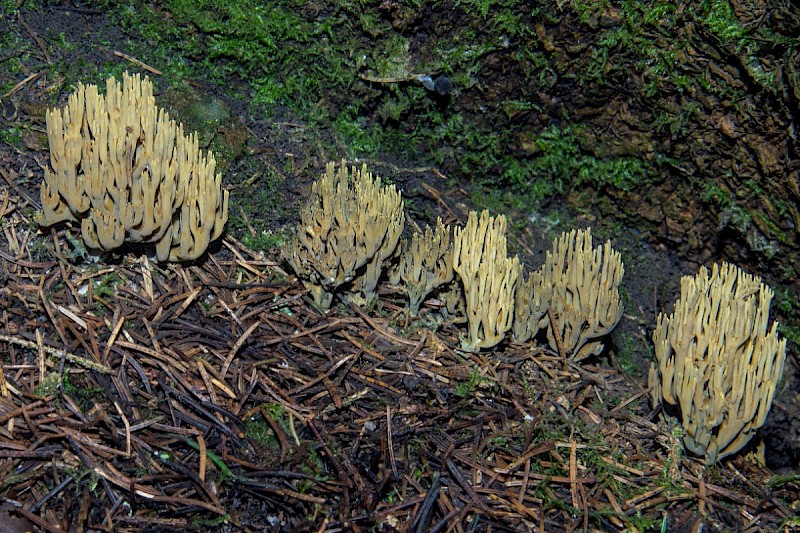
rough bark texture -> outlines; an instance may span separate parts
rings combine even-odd
[[[574,205],[599,207],[602,214],[639,226],[654,239],[700,263],[724,257],[787,287],[797,298],[799,289],[791,287],[800,269],[800,155],[795,131],[800,99],[800,52],[796,35],[800,25],[800,10],[788,2],[731,2],[727,27],[719,28],[722,15],[696,3],[683,5],[674,12],[639,27],[621,7],[583,9],[571,4],[550,7],[529,20],[534,33],[506,51],[500,49],[485,58],[484,67],[492,70],[492,85],[485,87],[479,100],[471,90],[456,105],[466,114],[475,113],[475,124],[494,122],[497,129],[515,130],[510,148],[522,157],[539,155],[539,147],[529,141],[543,130],[566,120],[583,126],[577,134],[581,152],[600,159],[631,158],[647,161],[656,172],[643,179],[634,179],[624,187],[605,186],[598,189],[595,182],[573,183],[567,196]],[[520,46],[538,50],[550,59],[546,65],[511,59]],[[498,104],[513,99],[535,102],[537,110],[503,115]]]

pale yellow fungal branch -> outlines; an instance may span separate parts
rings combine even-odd
[[[361,208],[366,215],[363,224],[363,233],[368,241],[379,244],[372,258],[368,260],[365,270],[354,280],[353,286],[361,294],[351,294],[350,300],[367,304],[377,298],[377,286],[383,271],[383,263],[395,253],[404,227],[405,217],[404,205],[401,194],[394,185],[382,185],[379,177],[373,179],[366,169],[366,165],[363,165],[360,175],[353,171],[355,185],[357,189]]]
[[[439,297],[442,302],[441,313],[444,319],[454,324],[467,323],[466,304],[462,287],[459,280],[455,279],[440,291]]]
[[[545,283],[541,270],[529,274],[525,281],[518,284],[515,297],[514,321],[512,327],[512,338],[515,343],[520,344],[524,343],[549,324],[548,319],[545,315],[552,299],[552,286]]]
[[[507,222],[504,216],[491,217],[485,209],[479,219],[474,211],[470,213],[467,224],[464,228],[456,228],[454,234],[453,257],[453,269],[460,277],[464,290],[469,332],[468,337],[462,339],[462,348],[467,351],[476,352],[482,348],[489,348],[501,342],[512,325],[514,306],[514,293],[521,270],[518,258],[507,258],[505,231]]]
[[[451,234],[450,228],[442,223],[441,219],[437,218],[435,229],[426,226],[424,234],[414,233],[410,241],[406,239],[402,243],[399,263],[390,273],[390,281],[395,285],[402,284],[409,296],[409,309],[412,316],[418,316],[420,305],[424,298],[436,288],[452,281],[453,277]]]
[[[124,242],[155,243],[158,261],[182,261],[196,259],[205,251],[209,243],[220,236],[228,216],[228,192],[221,189],[221,174],[215,174],[215,161],[212,152],[205,154],[199,149],[196,134],[184,136],[182,127],[169,118],[167,113],[156,107],[151,81],[125,72],[121,87],[113,76],[107,80],[106,95],[100,95],[97,86],[80,84],[64,109],[49,109],[46,114],[51,161],[41,188],[42,209],[35,218],[40,225],[47,226],[64,221],[80,222],[82,238],[88,247],[106,251],[120,247]]]
[[[344,161],[337,170],[332,162],[327,165],[325,174],[313,184],[311,194],[301,209],[301,221],[296,228],[293,238],[284,246],[283,253],[312,296],[317,306],[324,310],[330,309],[335,289],[351,281],[362,290],[366,299],[373,298],[384,260],[394,252],[404,225],[404,208],[400,192],[392,185],[382,185],[380,178],[373,178],[365,167],[348,169]]]
[[[554,242],[552,250],[547,252],[545,263],[540,270],[544,285],[552,288],[550,304],[560,336],[564,350],[571,360],[579,361],[602,352],[603,343],[597,339],[607,335],[616,326],[622,315],[623,308],[618,288],[625,271],[619,253],[613,250],[609,240],[602,246],[593,249],[591,232],[589,228],[585,230],[565,232]],[[548,341],[552,349],[558,349],[552,326],[548,330]]]
[[[672,315],[660,314],[653,335],[656,361],[650,366],[649,381],[654,407],[663,403],[678,407],[684,430],[683,443],[688,450],[705,458],[707,464],[711,464],[742,449],[765,422],[785,361],[786,339],[778,339],[776,321],[768,331],[769,310],[773,291],[762,283],[759,277],[748,275],[733,264],[723,263],[721,267],[713,265],[710,277],[707,269],[702,266],[696,276],[684,276],[681,280],[681,293]]]

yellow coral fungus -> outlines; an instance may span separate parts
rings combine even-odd
[[[564,351],[573,361],[579,361],[591,355],[598,355],[604,346],[597,339],[611,332],[622,315],[622,304],[618,290],[624,271],[619,253],[613,250],[609,241],[593,249],[591,231],[587,230],[565,232],[554,242],[553,249],[547,252],[545,263],[541,270],[544,284],[552,289],[550,304]],[[552,326],[548,330],[548,340],[552,349],[558,349]]]
[[[325,174],[313,184],[311,194],[301,210],[301,220],[292,239],[284,246],[284,255],[309,291],[318,307],[326,311],[331,305],[334,291],[343,284],[352,281],[362,291],[365,299],[373,299],[383,263],[395,250],[404,224],[404,209],[400,192],[392,185],[382,185],[380,178],[371,176],[365,166],[349,169],[343,161],[337,172],[333,162],[327,165]]]
[[[654,405],[666,404],[678,406],[684,430],[683,442],[688,450],[705,458],[709,464],[739,451],[765,422],[785,361],[786,340],[778,338],[776,322],[768,331],[769,309],[773,291],[762,283],[759,277],[748,275],[734,265],[723,263],[721,267],[715,264],[710,275],[705,267],[701,267],[696,276],[684,276],[681,280],[681,293],[672,315],[661,314],[653,334],[656,359],[650,370],[649,381]]]
[[[437,219],[437,223],[434,231],[427,225],[424,234],[415,233],[410,241],[406,240],[402,243],[399,263],[391,274],[391,282],[396,285],[402,283],[409,297],[409,308],[411,316],[416,316],[419,312],[419,308],[422,301],[431,291],[440,286],[450,282],[453,278],[452,255],[450,228],[442,223],[441,219]]]
[[[80,222],[82,238],[89,247],[107,251],[117,248],[125,242],[155,243],[157,260],[183,261],[195,259],[205,251],[209,243],[220,236],[227,218],[228,192],[221,190],[221,174],[215,174],[215,161],[212,153],[204,155],[199,149],[196,134],[184,137],[182,127],[169,118],[168,114],[155,106],[152,83],[146,78],[125,73],[121,88],[114,77],[108,79],[106,95],[99,95],[97,86],[79,84],[65,108],[47,110],[46,119],[51,158],[41,189],[42,210],[37,214],[37,222],[45,227],[63,221]]]
[[[453,252],[453,269],[460,277],[464,290],[469,332],[468,337],[462,339],[462,347],[469,352],[498,345],[512,325],[514,302],[514,294],[520,270],[518,257],[511,258],[507,257],[505,232],[506,220],[504,216],[491,217],[485,209],[479,219],[474,211],[470,213],[466,227],[455,229]]]

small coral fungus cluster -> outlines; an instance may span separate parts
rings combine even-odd
[[[344,162],[337,170],[333,163],[313,186],[292,239],[283,252],[321,310],[329,309],[339,288],[353,301],[362,302],[376,298],[376,288],[383,273],[408,294],[410,315],[418,315],[422,301],[434,292],[442,303],[440,311],[446,320],[468,324],[461,341],[463,350],[473,352],[498,346],[509,332],[514,343],[524,343],[545,329],[550,347],[574,362],[602,353],[604,337],[617,325],[623,311],[619,290],[624,271],[619,253],[608,243],[594,247],[590,229],[566,232],[556,239],[541,268],[526,274],[518,258],[507,255],[506,217],[471,212],[465,226],[452,229],[438,220],[435,227],[401,240],[405,217],[400,193],[391,185],[383,185],[363,167],[348,169]],[[786,340],[778,340],[775,323],[767,332],[768,314],[772,291],[757,278],[746,274],[734,266],[725,264],[720,268],[714,265],[710,279],[704,267],[695,278],[686,277],[673,315],[660,317],[653,335],[656,359],[649,376],[654,406],[676,407],[683,426],[685,447],[712,463],[741,449],[763,424],[784,365]]]
[[[526,276],[518,258],[507,256],[505,217],[472,212],[465,226],[452,229],[438,220],[436,225],[399,242],[404,223],[403,201],[393,185],[383,185],[363,167],[348,169],[344,163],[337,169],[329,163],[326,173],[313,185],[311,194],[301,211],[301,220],[292,239],[285,248],[285,256],[308,289],[318,307],[327,311],[333,300],[333,294],[341,285],[356,301],[367,301],[375,297],[378,280],[384,270],[393,284],[400,286],[408,293],[410,314],[416,315],[423,300],[436,290],[445,303],[443,313],[452,320],[468,322],[468,331],[462,340],[462,349],[473,351],[497,346],[510,330],[515,342],[524,343],[541,329],[548,328],[548,337],[553,348],[559,347],[575,361],[601,352],[603,345],[599,338],[611,331],[621,317],[622,309],[618,288],[624,270],[618,253],[607,243],[594,249],[590,230],[568,232],[556,240],[541,269]],[[554,319],[555,329],[545,314],[549,308]]]

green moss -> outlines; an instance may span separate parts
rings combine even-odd
[[[767,486],[772,489],[778,489],[783,487],[786,485],[798,485],[800,482],[800,474],[778,474],[771,477],[767,482]]]
[[[65,374],[62,384],[64,394],[74,397],[80,407],[84,412],[90,410],[100,399],[104,398],[106,392],[105,388],[99,386],[95,387],[82,387],[74,385],[71,381],[69,374]]]
[[[4,16],[15,16],[18,9],[18,2],[15,0],[2,0],[0,3],[0,13],[3,13]]]
[[[254,110],[269,105],[280,104],[307,110],[314,108],[324,88],[339,89],[353,81],[341,72],[347,56],[346,45],[353,45],[343,12],[333,5],[333,12],[324,17],[314,17],[305,8],[314,11],[312,7],[296,1],[255,4],[242,0],[225,0],[220,2],[185,0],[171,0],[155,5],[146,5],[125,0],[114,4],[114,18],[137,39],[128,43],[132,52],[144,61],[164,71],[174,82],[186,77],[202,77],[229,89],[229,95],[247,98]],[[229,83],[229,75],[241,80],[240,87]]]
[[[779,289],[775,290],[774,296],[773,305],[783,313],[788,315],[792,313],[800,307],[800,301],[791,295],[788,288],[784,287]]]
[[[382,131],[380,125],[369,125],[366,120],[358,116],[357,110],[354,106],[350,106],[333,119],[332,125],[335,131],[339,134],[344,141],[348,157],[369,157],[377,154],[381,146]]]
[[[674,3],[662,1],[639,2],[632,0],[623,0],[610,9],[610,2],[571,2],[570,6],[579,13],[582,21],[594,27],[598,26],[598,19],[610,12],[616,12],[613,23],[605,24],[606,29],[597,32],[598,39],[592,50],[592,59],[586,72],[579,80],[584,84],[605,83],[619,76],[628,76],[618,68],[629,62],[609,59],[627,55],[631,56],[639,68],[647,85],[647,93],[653,97],[663,86],[670,86],[682,91],[692,84],[675,66],[678,62],[678,55],[685,45],[682,40],[664,42],[658,35],[667,35],[677,24]]]
[[[474,369],[468,381],[458,383],[454,389],[453,394],[460,398],[465,399],[473,395],[482,379],[478,370]]]
[[[778,226],[766,213],[759,211],[753,211],[751,215],[756,225],[763,233],[766,240],[771,241],[776,241],[784,245],[791,245],[791,237]]]
[[[388,38],[378,44],[370,53],[366,62],[366,66],[371,69],[373,75],[378,78],[387,79],[403,80],[410,79],[413,72],[411,69],[409,49],[410,45],[409,39],[399,34],[391,34]]]
[[[655,168],[644,160],[632,157],[615,157],[599,158],[584,151],[580,144],[581,129],[576,127],[559,128],[554,126],[537,134],[529,136],[524,142],[530,156],[525,158],[501,157],[499,166],[504,168],[499,180],[490,176],[487,181],[491,188],[499,183],[506,184],[512,193],[518,196],[519,205],[535,205],[542,200],[555,194],[562,194],[566,189],[575,187],[612,188],[626,191],[645,183],[655,175]],[[482,146],[484,153],[493,151],[496,139],[486,139]],[[479,207],[486,207],[486,200],[478,202]],[[482,190],[479,194],[490,200],[492,195],[487,196]]]
[[[780,311],[785,317],[794,317],[798,316],[798,310],[800,310],[800,300],[793,296],[787,287],[777,287],[774,292],[774,297],[772,305]],[[790,341],[795,344],[800,344],[800,324],[795,320],[790,319],[788,323],[779,323],[779,333]]]
[[[637,354],[640,353],[641,347],[632,335],[624,334],[621,337],[621,346],[616,356],[616,360],[620,371],[627,375],[634,377],[640,376],[640,371],[636,361],[638,357]]]
[[[700,198],[703,202],[723,208],[733,205],[734,201],[730,194],[720,186],[717,182],[710,180],[705,180],[699,185],[700,193]]]
[[[315,449],[310,449],[300,466],[301,472],[313,477],[318,481],[330,480],[329,476],[320,474],[326,469],[319,455]],[[297,492],[305,493],[309,492],[314,486],[314,481],[310,480],[301,480],[296,483]]]
[[[19,126],[10,126],[0,131],[0,142],[4,142],[13,146],[18,146],[22,145],[23,141],[23,137],[24,129]]]
[[[60,32],[53,35],[52,38],[53,42],[60,48],[65,51],[70,51],[75,49],[76,45],[68,39],[64,32]]]
[[[198,528],[217,528],[227,523],[230,519],[230,515],[216,515],[208,518],[203,517],[199,516],[194,516],[192,519],[192,526]]]
[[[632,0],[611,3],[607,1],[587,2],[575,0],[568,4],[580,14],[581,21],[597,29],[600,17],[607,17],[603,29],[597,32],[598,39],[593,48],[593,60],[581,80],[585,83],[606,83],[625,73],[618,70],[619,66],[627,66],[630,62],[618,59],[626,55],[633,59],[645,82],[645,95],[655,97],[666,91],[690,92],[695,85],[705,90],[730,97],[738,94],[739,90],[730,86],[726,80],[716,79],[712,85],[704,76],[690,73],[680,67],[684,62],[689,40],[674,38],[689,22],[715,36],[730,53],[742,55],[744,66],[749,75],[764,88],[772,92],[777,91],[776,73],[771,66],[759,59],[765,51],[777,46],[795,45],[800,41],[796,36],[782,35],[763,25],[744,26],[736,17],[731,3],[727,0],[704,0],[693,4],[686,9],[678,11],[674,2],[655,0],[640,2]]]
[[[692,101],[688,101],[680,106],[673,106],[666,104],[659,106],[654,113],[655,119],[654,123],[655,131],[661,134],[668,134],[671,139],[679,138],[684,136],[688,133],[688,129],[697,118],[700,112],[698,103]],[[650,96],[657,96],[660,90],[659,86],[653,86],[649,84],[645,88],[645,92]]]
[[[627,517],[626,521],[630,526],[632,530],[639,531],[667,531],[668,515],[665,515],[661,518],[654,516],[645,516],[641,511],[637,510],[635,514]]]
[[[287,236],[283,233],[273,233],[270,231],[263,231],[254,235],[249,232],[245,232],[242,237],[242,243],[246,246],[256,251],[260,251],[265,252],[281,246],[287,241]]]
[[[96,281],[94,285],[94,294],[103,298],[108,298],[112,296],[116,293],[118,285],[124,281],[116,274],[112,272],[102,276],[100,280]]]
[[[56,394],[61,387],[62,383],[61,376],[58,372],[51,372],[46,374],[44,378],[34,390],[34,393],[38,396],[46,397]]]
[[[728,0],[705,0],[700,2],[696,13],[704,22],[711,32],[725,42],[734,44],[738,48],[746,46],[748,37],[750,32],[740,24],[734,13],[733,8]]]
[[[271,427],[267,422],[259,420],[248,420],[245,425],[245,436],[251,439],[264,448],[269,450],[278,451],[280,448],[280,444]]]

